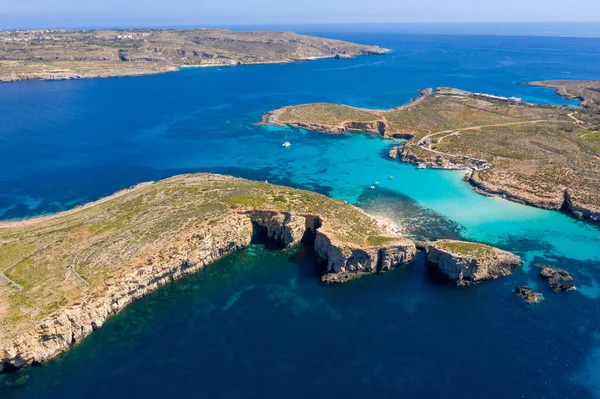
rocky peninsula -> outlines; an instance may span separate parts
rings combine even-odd
[[[34,79],[54,80],[144,75],[174,71],[184,67],[225,66],[255,64],[282,63],[328,57],[343,59],[361,55],[384,54],[390,51],[379,47],[297,34],[290,32],[258,31],[232,31],[221,29],[198,29],[186,30],[164,29],[140,29],[136,30],[28,30],[0,31],[0,82]]]
[[[595,107],[598,81],[573,82],[559,93],[582,96],[588,104],[580,109],[530,104],[518,99],[443,87],[419,91],[419,96],[409,104],[389,110],[370,110],[335,104],[319,103],[285,107],[266,113],[262,123],[302,128],[332,134],[341,134],[352,131],[373,134],[385,138],[404,138],[406,142],[390,150],[390,157],[425,167],[466,170],[466,180],[479,192],[486,195],[499,196],[513,201],[547,209],[564,211],[575,217],[592,221],[600,221],[600,108]],[[556,82],[547,84],[557,88]],[[581,87],[576,93],[574,87]]]
[[[310,192],[218,175],[201,174],[179,176],[155,183],[142,184],[91,204],[51,216],[0,223],[0,372],[46,361],[71,347],[102,326],[107,318],[123,309],[128,304],[163,285],[197,270],[228,254],[248,246],[254,241],[267,241],[281,248],[290,247],[303,241],[312,244],[327,266],[327,281],[331,283],[333,274],[358,275],[387,270],[412,260],[416,253],[414,242],[400,236],[387,225],[369,216],[354,206]]]
[[[367,274],[384,272],[414,260],[418,248],[427,250],[427,262],[458,284],[473,283],[509,274],[511,268],[520,265],[520,257],[483,244],[444,240],[425,244],[403,237],[393,222],[370,216],[352,205],[311,192],[214,174],[180,175],[154,183],[143,183],[92,203],[53,215],[0,223],[0,373],[47,361],[67,350],[101,327],[110,316],[119,312],[133,301],[179,278],[192,273],[227,255],[258,242],[284,249],[302,243],[313,246],[324,267],[323,284],[338,284]]]
[[[539,81],[526,83],[527,85],[532,86],[542,87],[555,89],[556,94],[571,99],[576,99],[581,101],[581,106],[595,113],[600,109],[600,81],[596,80],[554,80],[550,81]]]

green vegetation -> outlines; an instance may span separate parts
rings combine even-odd
[[[377,236],[369,236],[367,239],[367,245],[372,246],[382,246],[390,243],[394,241],[395,240],[394,238]]]
[[[585,108],[577,111],[566,107],[536,106],[507,99],[498,99],[447,88],[438,89],[435,94],[426,94],[408,105],[388,110],[368,110],[333,104],[308,104],[288,107],[266,114],[263,122],[291,126],[308,126],[316,130],[335,133],[359,129],[380,131],[383,138],[407,137],[408,141],[400,147],[399,156],[404,161],[448,168],[470,168],[475,170],[472,181],[478,188],[488,192],[505,194],[510,198],[549,209],[560,209],[563,205],[567,188],[574,206],[600,218],[600,127],[593,122],[600,119],[600,81],[571,82],[560,91],[564,95],[585,98]]]
[[[237,224],[235,217],[254,210],[291,212],[302,215],[318,215],[330,237],[344,244],[362,247],[391,243],[394,239],[383,237],[376,221],[355,207],[316,193],[217,175],[201,174],[178,176],[153,184],[143,184],[94,203],[60,214],[14,222],[0,222],[0,342],[18,329],[27,327],[60,308],[102,293],[105,288],[157,254],[183,245],[201,231],[227,235]]]
[[[481,258],[493,253],[493,248],[489,246],[482,244],[470,242],[452,241],[441,241],[431,244],[438,248],[452,253],[458,255],[462,256],[469,257]]]
[[[88,77],[127,76],[173,71],[183,66],[255,64],[287,62],[318,57],[332,57],[339,53],[350,56],[365,54],[382,54],[389,51],[375,46],[368,46],[335,40],[300,35],[290,32],[258,31],[245,32],[216,29],[184,30],[163,29],[145,30],[108,30],[80,31],[57,30],[19,31],[0,31],[0,82],[27,79],[63,79]]]

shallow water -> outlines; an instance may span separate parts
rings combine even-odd
[[[405,223],[410,233],[435,237],[459,237],[495,244],[523,255],[526,265],[508,278],[465,289],[452,289],[431,282],[420,260],[401,270],[332,289],[319,286],[311,260],[289,261],[288,255],[256,250],[237,255],[135,303],[72,352],[47,366],[0,378],[0,393],[16,397],[121,396],[135,392],[151,397],[186,392],[202,397],[228,397],[325,394],[440,397],[449,390],[470,397],[588,398],[599,390],[597,305],[600,297],[600,229],[564,215],[477,195],[461,180],[462,172],[417,169],[386,158],[391,142],[360,134],[333,136],[299,130],[255,126],[265,111],[285,105],[317,101],[328,101],[373,108],[389,108],[409,101],[419,88],[442,85],[503,95],[512,95],[536,102],[577,105],[546,90],[516,85],[531,80],[571,78],[590,79],[600,76],[600,39],[433,36],[335,33],[336,37],[393,48],[393,55],[237,68],[187,69],[177,73],[133,78],[55,82],[28,82],[0,85],[0,217],[13,218],[58,211],[98,198],[135,183],[189,172],[210,171],[315,190]],[[554,263],[572,272],[580,289],[567,295],[554,294],[537,275],[536,263]],[[528,283],[544,293],[546,301],[534,308],[522,305],[511,292],[515,285]],[[286,133],[293,146],[283,150]],[[375,181],[381,182],[376,191],[367,189]],[[12,387],[20,377],[21,388]]]

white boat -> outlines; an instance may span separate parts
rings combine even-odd
[[[424,169],[426,168],[426,164],[422,163],[419,163],[417,167],[419,169]]]
[[[287,147],[291,146],[291,142],[288,141],[288,133],[286,130],[285,137],[285,141],[282,145],[282,147],[288,148]]]
[[[373,184],[371,187],[370,185],[370,189],[373,190],[376,188]]]

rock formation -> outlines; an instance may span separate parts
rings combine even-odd
[[[434,267],[448,279],[460,285],[464,285],[490,279],[494,279],[511,274],[512,268],[522,265],[520,257],[509,252],[505,251],[489,246],[481,244],[451,240],[442,240],[430,243],[427,255],[427,263]]]
[[[344,245],[329,237],[326,232],[317,231],[315,242],[315,250],[319,257],[327,262],[326,274],[321,278],[324,283],[331,285],[340,283],[364,274],[391,270],[395,267],[413,260],[416,253],[415,243],[408,239],[397,239],[389,243],[362,248],[357,248],[350,246]]]
[[[534,292],[532,289],[526,286],[518,286],[514,289],[517,296],[518,296],[526,302],[531,303],[537,303],[541,302],[544,298],[542,294]]]
[[[573,281],[572,277],[567,271],[550,267],[543,267],[540,273],[541,277],[549,282],[551,288],[555,291],[566,292],[576,290],[576,285],[571,281]]]
[[[0,372],[7,371],[46,361],[67,350],[101,327],[110,316],[116,314],[130,303],[165,284],[196,271],[222,257],[256,242],[267,242],[286,249],[301,242],[314,246],[318,255],[328,265],[326,282],[340,282],[365,273],[388,270],[413,259],[417,250],[411,241],[400,237],[354,206],[313,193],[222,176],[201,174],[175,177],[158,183],[140,185],[89,205],[57,215],[0,224],[0,236],[19,234],[19,239],[11,244],[29,247],[33,243],[43,248],[29,257],[43,263],[47,274],[52,274],[54,266],[61,277],[59,287],[47,279],[31,291],[22,287],[22,295],[36,296],[36,309],[25,309],[26,315],[13,320],[0,316]],[[112,224],[115,215],[131,212],[130,201],[145,203],[144,210],[119,224]],[[65,288],[75,300],[54,310],[56,294],[59,298]],[[45,243],[39,240],[48,240],[55,243],[51,253],[56,263],[48,263]],[[15,315],[23,311],[21,303],[10,309]],[[36,320],[30,315],[48,312],[48,316]],[[72,231],[90,235],[84,239],[73,236]],[[91,249],[96,256],[76,256]],[[100,281],[93,275],[104,267]],[[11,306],[11,298],[0,298]],[[110,229],[100,228],[92,226],[115,226]],[[65,281],[65,264],[69,265]]]

